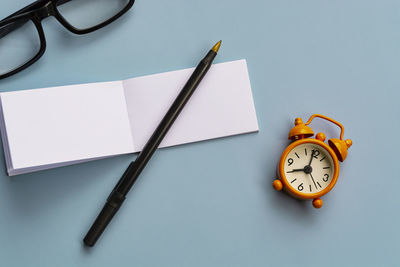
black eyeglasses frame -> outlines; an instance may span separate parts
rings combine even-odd
[[[38,0],[23,8],[0,21],[0,28],[4,27],[2,30],[6,31],[0,34],[0,38],[18,28],[28,21],[32,21],[37,29],[40,40],[40,47],[38,53],[31,59],[19,67],[7,73],[0,75],[0,80],[11,76],[29,67],[41,58],[45,52],[46,48],[46,40],[44,31],[41,21],[47,17],[54,16],[66,29],[75,34],[81,35],[93,32],[104,27],[118,19],[128,11],[134,4],[135,0],[129,0],[128,4],[119,12],[112,17],[101,23],[92,27],[84,29],[79,29],[71,25],[60,13],[57,8],[57,6],[72,0]],[[7,29],[7,25],[11,26]]]

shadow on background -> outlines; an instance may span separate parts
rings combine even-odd
[[[9,221],[22,223],[29,223],[30,219],[40,216],[45,216],[50,213],[59,212],[59,209],[69,205],[72,199],[81,198],[83,207],[88,200],[97,198],[95,193],[100,186],[104,186],[104,190],[109,190],[108,183],[115,183],[115,171],[121,170],[121,166],[126,166],[128,162],[132,159],[132,155],[125,155],[116,157],[63,167],[33,173],[14,176],[10,177],[6,175],[6,171],[5,164],[2,164],[1,172],[3,176],[1,180],[1,191],[0,201],[5,202],[8,210]],[[4,156],[1,152],[0,160],[4,162]]]

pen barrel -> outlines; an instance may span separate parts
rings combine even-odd
[[[91,247],[95,245],[96,242],[101,235],[116,213],[119,209],[126,197],[117,192],[113,192],[110,196],[103,208],[83,240],[86,245]]]
[[[213,60],[217,54],[217,53],[211,50],[201,61],[197,66],[192,74],[161,121],[152,135],[136,159],[133,166],[125,173],[130,179],[121,179],[114,190],[116,190],[124,195],[127,194],[146,165],[179,115],[202,80],[210,68]]]
[[[193,73],[175,100],[138,156],[135,161],[131,163],[111,193],[105,205],[85,237],[83,242],[88,246],[93,246],[96,242],[121,206],[127,194],[163,139],[174,122],[204,77],[211,66],[213,60],[217,54],[215,51],[211,50],[202,60],[195,69]]]

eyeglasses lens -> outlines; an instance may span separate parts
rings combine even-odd
[[[30,20],[19,20],[0,26],[0,75],[4,75],[22,66],[36,56],[40,50],[40,38],[35,24]]]

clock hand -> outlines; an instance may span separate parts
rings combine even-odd
[[[312,150],[311,158],[309,162],[308,166],[312,166],[311,165],[315,151],[316,150]]]
[[[318,190],[317,186],[313,177],[311,173],[310,174],[310,175],[314,184],[316,189]]]
[[[289,173],[300,171],[304,171],[304,167],[303,169],[294,169],[291,171],[286,172]]]

